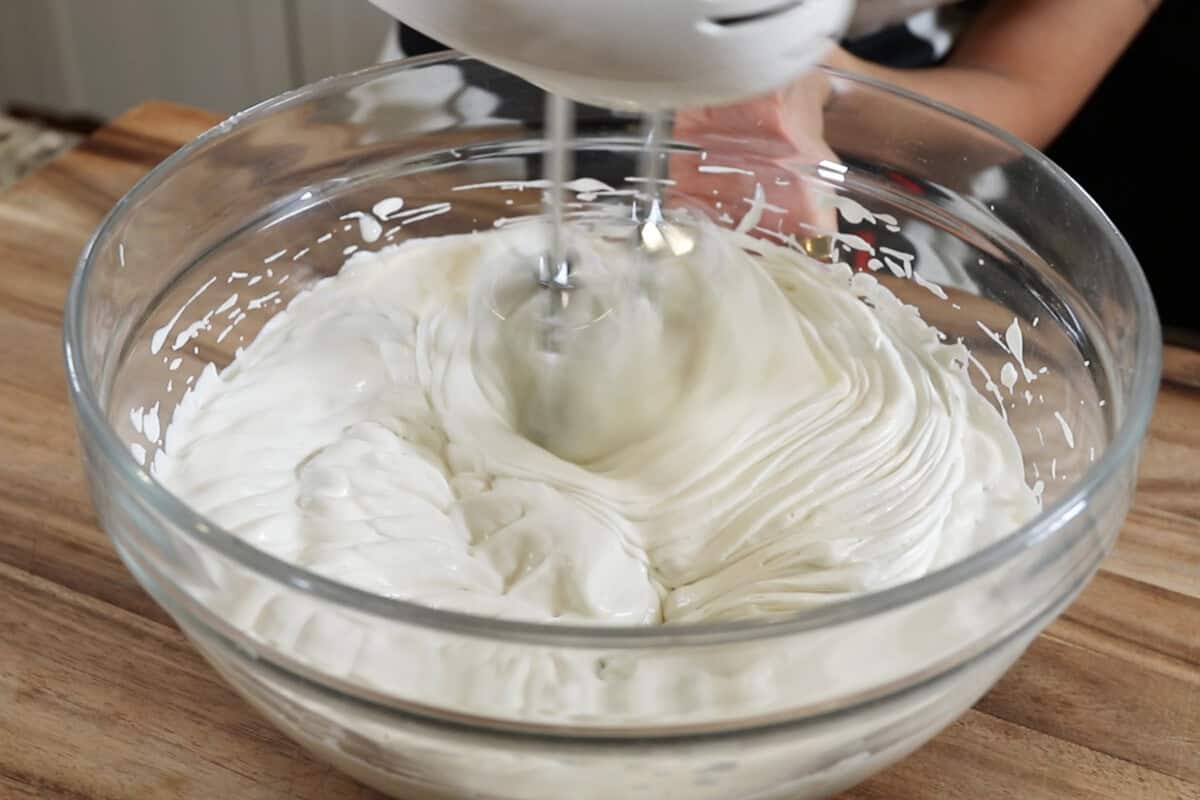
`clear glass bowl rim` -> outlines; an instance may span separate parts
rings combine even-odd
[[[97,443],[104,465],[123,487],[199,544],[262,576],[321,601],[388,620],[471,637],[555,647],[643,649],[713,645],[790,636],[868,618],[950,590],[1015,558],[1019,553],[1063,532],[1066,523],[1084,510],[1089,499],[1116,478],[1122,467],[1136,459],[1153,411],[1161,372],[1161,329],[1149,285],[1133,252],[1113,223],[1077,183],[1046,156],[1005,131],[955,109],[875,79],[821,67],[830,77],[912,102],[937,115],[968,124],[1008,146],[1063,185],[1076,203],[1110,236],[1132,283],[1137,342],[1132,389],[1125,417],[1106,450],[1068,492],[1019,529],[965,559],[905,584],[776,619],[660,626],[588,626],[506,620],[432,608],[412,602],[384,597],[326,578],[258,550],[189,507],[136,462],[107,419],[84,362],[83,329],[84,297],[99,249],[137,205],[193,154],[219,141],[226,134],[288,108],[394,73],[471,58],[450,51],[405,59],[327,78],[274,97],[228,117],[178,150],[140,179],[113,207],[84,246],[70,285],[65,306],[63,345],[69,395],[82,430]]]

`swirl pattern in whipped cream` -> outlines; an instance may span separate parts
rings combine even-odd
[[[351,257],[341,274],[296,297],[224,371],[207,370],[176,411],[153,469],[171,490],[228,530],[280,558],[375,593],[472,613],[528,620],[628,624],[734,619],[792,611],[909,581],[960,558],[1013,530],[1037,512],[1037,498],[1024,482],[1021,452],[1000,414],[970,385],[965,347],[948,343],[870,275],[821,264],[791,250],[725,230],[706,229],[693,252],[663,264],[649,292],[613,291],[612,312],[572,339],[568,365],[546,373],[516,320],[490,323],[480,309],[489,268],[540,241],[530,225],[483,234],[418,240]],[[536,443],[524,416],[549,375],[561,415]],[[586,260],[613,265],[628,257],[623,245],[597,235],[579,240]]]

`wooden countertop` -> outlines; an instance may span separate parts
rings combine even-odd
[[[95,523],[78,457],[63,373],[60,339],[65,291],[80,249],[105,212],[148,169],[216,120],[210,114],[188,108],[152,102],[132,110],[64,156],[0,194],[0,799],[59,798],[74,800],[274,799],[323,800],[379,797],[314,760],[284,738],[228,689],[128,573]],[[972,711],[911,758],[843,796],[843,800],[1025,800],[1081,798],[1200,800],[1200,352],[1167,347],[1165,376],[1141,468],[1138,498],[1114,553],[1085,592]]]

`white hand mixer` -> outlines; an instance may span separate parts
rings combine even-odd
[[[576,284],[562,224],[562,186],[570,176],[565,146],[572,133],[571,100],[645,114],[646,152],[642,159],[643,185],[648,187],[649,201],[637,215],[642,253],[648,240],[664,241],[662,236],[645,237],[644,227],[662,224],[656,187],[661,176],[666,111],[691,106],[724,104],[779,88],[816,65],[849,24],[859,0],[371,0],[392,16],[438,41],[515,74],[548,91],[546,175],[549,180],[546,207],[551,222],[546,252],[534,265],[519,266],[513,275],[526,275],[529,288],[544,304],[537,313],[540,346],[526,347],[524,386],[534,385],[533,397],[526,391],[524,428],[531,437],[547,443],[555,429],[562,430],[563,407],[555,386],[562,385],[564,329],[575,325],[585,298],[570,303]],[[900,6],[912,0],[860,0],[869,7]],[[525,336],[509,331],[501,330],[500,336]]]
[[[847,27],[856,4],[854,0],[372,0],[378,6],[410,26],[439,41],[577,101],[630,110],[648,111],[727,102],[776,88],[813,66]]]

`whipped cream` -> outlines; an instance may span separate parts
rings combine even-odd
[[[583,262],[598,265],[596,291],[612,310],[570,341],[570,366],[546,373],[517,316],[501,321],[495,315],[496,267],[541,247],[537,226],[522,225],[483,234],[415,240],[352,256],[340,274],[297,296],[222,372],[208,368],[176,409],[153,467],[157,478],[196,509],[255,546],[290,562],[371,592],[442,608],[523,620],[608,624],[652,624],[748,618],[793,611],[912,580],[1000,538],[1037,513],[1038,499],[1024,482],[1021,452],[1003,418],[970,384],[966,348],[945,342],[871,275],[819,263],[793,250],[729,231],[706,228],[693,252],[664,263],[649,291],[625,291],[621,272],[603,269],[629,260],[623,245],[596,234],[579,238]],[[527,410],[551,408],[535,396],[548,373],[562,417],[533,442]],[[261,598],[246,601],[245,627],[269,625]]]

